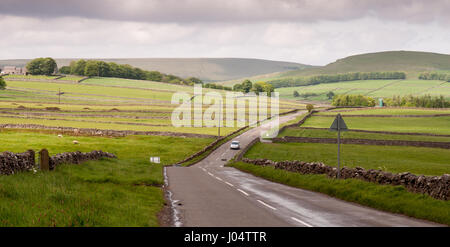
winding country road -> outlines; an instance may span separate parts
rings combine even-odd
[[[200,162],[190,167],[167,167],[165,172],[168,180],[168,190],[174,203],[175,217],[180,219],[177,225],[186,226],[248,226],[252,227],[263,226],[290,226],[309,227],[332,226],[439,226],[437,224],[403,216],[380,211],[352,203],[347,202],[319,193],[313,192],[276,183],[245,173],[231,167],[224,167],[225,163],[236,155],[238,151],[229,149],[231,140],[214,151],[206,158]],[[240,141],[242,149],[260,135],[260,131],[268,128],[264,126],[259,126],[248,131],[233,139]],[[280,117],[280,123],[293,119],[304,112],[297,113]]]

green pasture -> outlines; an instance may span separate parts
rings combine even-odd
[[[22,152],[31,149],[37,151],[43,148],[47,148],[51,154],[74,151],[81,151],[85,152],[99,149],[116,154],[119,159],[107,159],[85,162],[79,165],[62,165],[50,172],[23,172],[8,176],[0,176],[0,226],[154,226],[158,225],[157,214],[164,204],[163,193],[159,186],[163,184],[162,166],[174,163],[200,150],[213,139],[164,137],[156,136],[130,136],[118,138],[74,136],[64,135],[61,139],[55,134],[22,131],[2,130],[0,134],[2,141],[0,145],[0,150],[18,152]],[[162,164],[149,164],[149,156],[160,156]],[[80,144],[74,145],[72,140],[77,140]]]
[[[431,117],[433,118],[410,117],[406,118],[402,117],[349,117],[344,119],[349,129],[356,129],[376,131],[406,132],[411,133],[428,133],[435,134],[450,135],[450,117]],[[306,120],[302,127],[308,127],[329,128],[334,120],[334,117],[328,117],[314,116]]]
[[[446,149],[398,146],[378,146],[341,144],[341,166],[354,167],[358,166],[368,169],[379,169],[395,173],[406,172],[410,172],[415,174],[434,175],[450,174],[450,150]],[[301,143],[258,143],[249,150],[245,157],[255,159],[260,159],[264,158],[277,161],[290,160],[298,160],[308,162],[321,162],[331,166],[337,166],[337,144]]]
[[[435,109],[431,108],[425,109],[420,109],[396,108],[380,108],[374,107],[376,108],[364,108],[360,109],[356,108],[348,108],[334,109],[329,111],[319,112],[315,115],[335,115],[339,113],[343,115],[425,115],[446,114],[450,114],[450,109]]]
[[[444,142],[450,142],[450,137],[433,136],[413,135],[401,135],[389,134],[369,133],[349,131],[341,132],[341,138],[363,139],[384,140],[396,140],[419,141]],[[318,129],[305,129],[297,127],[294,127],[286,129],[279,134],[279,137],[288,136],[300,137],[321,138],[337,138],[337,132],[333,131]]]
[[[335,94],[360,94],[377,98],[390,97],[397,95],[420,95],[429,94],[435,96],[444,95],[442,96],[450,98],[450,83],[441,81],[406,79],[408,80],[363,80],[332,83],[326,83],[314,85],[295,87],[277,88],[275,91],[280,93],[280,98],[302,100],[306,99],[311,100],[324,101],[328,100],[327,93],[331,91]],[[302,97],[294,97],[292,93],[296,90],[300,94],[316,94],[315,96],[311,96],[306,98]]]

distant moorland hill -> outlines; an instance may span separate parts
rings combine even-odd
[[[425,52],[403,51],[389,51],[385,52],[370,53],[351,56],[340,59],[323,67],[317,67],[285,72],[279,74],[279,77],[283,77],[304,76],[326,74],[333,74],[351,72],[366,72],[389,71],[399,71],[410,72],[406,74],[418,74],[414,72],[442,70],[450,70],[450,55]]]
[[[188,77],[192,76],[197,77],[205,81],[220,81],[229,80],[252,76],[277,72],[283,72],[291,70],[300,70],[311,66],[298,63],[244,58],[124,58],[122,59],[95,59],[107,62],[114,62],[120,64],[128,64],[146,70],[155,70],[164,73],[171,74],[182,77]],[[17,59],[13,60],[0,60],[0,68],[6,65],[19,66],[23,66],[30,60],[26,59]],[[67,65],[72,61],[78,59],[72,59],[55,59],[59,67]]]

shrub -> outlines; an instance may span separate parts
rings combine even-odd
[[[385,101],[386,105],[389,106],[397,106],[414,107],[437,108],[446,108],[450,107],[450,100],[446,100],[443,95],[439,96],[435,96],[435,97],[429,95],[417,96],[407,95],[409,96],[394,96],[393,98],[387,99]]]
[[[26,67],[28,72],[29,73],[33,75],[51,75],[55,73],[57,69],[57,65],[54,59],[47,57],[49,58],[37,58],[27,63]]]
[[[306,109],[309,111],[307,112],[311,112],[314,108],[315,107],[311,104],[307,104],[306,107]]]
[[[0,77],[0,90],[4,90],[6,87],[6,83],[2,77]]]
[[[375,106],[375,101],[373,98],[361,95],[336,95],[333,97],[332,104],[334,106],[366,106],[370,107]]]
[[[331,91],[325,95],[329,98],[328,99],[332,100],[331,99],[335,96],[334,92]]]
[[[299,91],[293,91],[293,97],[298,97],[301,95],[297,92]]]

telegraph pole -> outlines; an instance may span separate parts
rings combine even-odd
[[[222,104],[219,109],[219,113],[218,122],[219,120],[218,127],[218,138],[220,138],[220,132],[221,120],[222,108]]]

